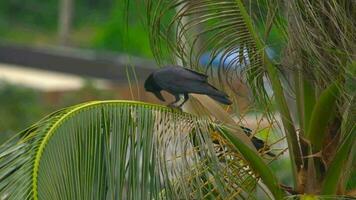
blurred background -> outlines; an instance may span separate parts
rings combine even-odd
[[[60,108],[86,101],[104,99],[131,99],[147,101],[156,101],[153,97],[143,92],[142,82],[155,67],[149,47],[148,36],[135,10],[130,8],[130,21],[124,14],[125,5],[119,4],[119,0],[25,0],[7,0],[0,2],[0,144],[17,132],[29,126],[48,114]]]

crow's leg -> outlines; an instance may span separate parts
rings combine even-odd
[[[175,101],[167,105],[168,107],[175,108],[177,107],[176,103],[180,101],[180,95],[174,95],[175,97]]]
[[[178,107],[182,107],[184,104],[189,98],[188,94],[186,92],[183,97],[183,99],[184,99],[182,103],[177,106]]]

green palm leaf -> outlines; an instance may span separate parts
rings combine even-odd
[[[170,63],[175,63],[177,59],[182,62],[183,66],[200,69],[199,61],[205,52],[210,52],[211,56],[208,66],[205,66],[206,71],[216,77],[220,86],[235,94],[239,94],[236,88],[236,80],[243,74],[250,86],[256,101],[261,103],[266,110],[270,106],[272,99],[268,96],[265,88],[266,84],[263,77],[267,77],[270,81],[278,108],[281,115],[290,151],[290,157],[292,161],[293,177],[297,177],[297,172],[302,164],[302,160],[298,144],[297,136],[293,122],[284,94],[284,88],[282,87],[279,70],[267,57],[264,50],[265,47],[257,33],[251,18],[247,12],[245,7],[241,0],[201,0],[197,1],[187,0],[159,1],[150,0],[146,1],[148,27],[150,31],[151,45],[153,52],[159,62],[168,58],[162,57],[167,52],[172,56],[168,59]],[[213,69],[212,61],[220,56],[217,70]],[[274,117],[272,111],[268,110],[267,112],[269,119]],[[296,186],[297,180],[294,180]]]
[[[238,153],[231,148],[227,153],[216,154],[215,147],[211,141],[210,135],[216,125],[207,120],[161,106],[127,101],[105,101],[86,103],[61,110],[43,119],[0,147],[0,199],[180,199],[202,199],[255,198],[254,192],[259,180],[258,175],[249,168],[246,162]]]
[[[215,0],[205,0],[193,1],[185,0],[163,1],[156,1],[150,0],[147,9],[148,21],[148,27],[150,31],[151,46],[158,61],[167,60],[161,55],[167,55],[167,50],[171,56],[169,60],[170,63],[175,63],[177,58],[182,61],[184,66],[187,66],[201,70],[199,62],[204,53],[210,52],[211,56],[207,66],[206,71],[212,74],[217,75],[221,83],[227,83],[233,89],[234,80],[243,72],[248,75],[247,78],[250,84],[255,86],[253,91],[262,95],[255,95],[261,98],[267,98],[263,85],[263,76],[265,72],[264,63],[264,51],[263,47],[256,43],[256,39],[251,30],[250,24],[246,23],[249,17],[241,11],[242,5],[240,1],[232,0],[217,1]],[[212,61],[220,56],[219,65],[217,73],[213,70]],[[227,63],[228,57],[238,55],[238,56]]]

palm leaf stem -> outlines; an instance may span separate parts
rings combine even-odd
[[[295,130],[289,109],[285,98],[282,85],[279,78],[279,74],[277,68],[271,62],[263,52],[262,54],[263,60],[266,67],[267,73],[270,80],[275,97],[278,109],[281,114],[282,118],[282,123],[283,123],[286,134],[289,149],[289,153],[292,164],[293,178],[295,188],[298,184],[297,181],[297,175],[300,168],[302,164],[302,157],[300,152],[298,143],[297,134]],[[254,29],[249,15],[247,13],[241,0],[236,0],[237,3],[240,9],[240,11],[245,21],[247,27],[254,40],[256,43],[257,49],[264,49],[261,41]]]
[[[245,143],[241,141],[235,136],[231,133],[225,129],[221,128],[220,131],[223,136],[226,139],[232,144],[234,148],[240,152],[254,170],[259,173],[260,176],[262,180],[272,193],[276,200],[282,199],[286,195],[280,187],[277,179],[272,171],[269,167],[262,159],[259,155],[248,147]]]

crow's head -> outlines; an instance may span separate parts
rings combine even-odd
[[[144,87],[146,91],[151,92],[159,99],[162,101],[166,101],[165,100],[161,94],[160,92],[162,89],[156,82],[154,79],[153,74],[151,74],[146,80],[144,84]]]

